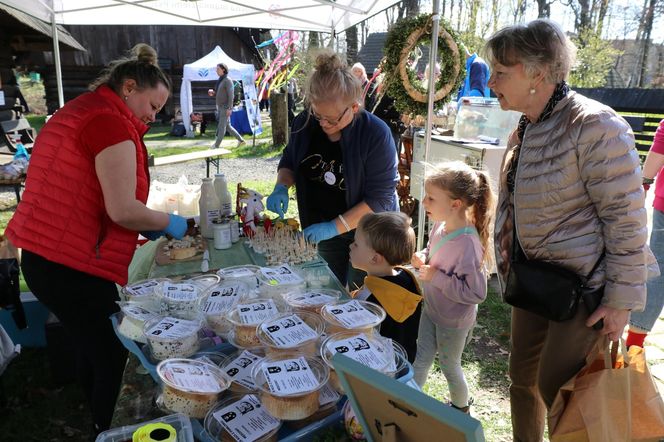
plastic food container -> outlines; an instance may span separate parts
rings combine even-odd
[[[256,290],[259,285],[258,274],[260,270],[260,266],[250,265],[243,265],[239,266],[232,266],[218,270],[217,273],[223,280],[239,280],[247,284],[250,290]]]
[[[327,304],[337,303],[343,294],[340,291],[331,289],[315,289],[317,290],[297,291],[290,292],[284,295],[284,300],[292,309],[305,310],[310,312],[319,313],[322,307]]]
[[[296,312],[290,312],[262,322],[256,329],[257,336],[262,345],[266,348],[266,354],[270,356],[277,353],[290,353],[299,352],[311,356],[317,355],[319,340],[326,327],[322,319],[318,314],[304,311],[298,311]]]
[[[145,322],[157,316],[157,314],[145,308],[145,304],[137,302],[127,302],[119,304],[121,307],[121,311],[115,314],[117,319],[118,327],[118,332],[130,339],[142,343],[147,343],[144,333],[144,328]]]
[[[369,334],[373,333],[375,327],[378,327],[386,317],[386,312],[381,306],[367,301],[355,300],[348,300],[339,302],[335,304],[329,304],[322,307],[320,313],[327,324],[327,335],[345,331],[352,331],[361,332]]]
[[[271,357],[266,357],[254,367],[252,373],[262,404],[272,416],[282,420],[298,420],[306,418],[313,414],[320,408],[319,399],[321,388],[327,383],[329,376],[329,369],[320,359],[296,354],[282,354]]]
[[[210,440],[221,441],[249,440],[257,442],[277,441],[277,433],[281,426],[281,421],[270,415],[260,404],[258,397],[251,394],[245,395],[233,395],[221,401],[212,408],[207,415],[204,422],[205,431]]]
[[[205,303],[203,304],[202,311],[204,313],[208,326],[219,335],[226,336],[231,329],[232,325],[227,318],[228,313],[240,302],[248,296],[250,291],[247,285],[243,282],[239,280],[226,280],[213,285],[205,291]]]
[[[331,358],[337,353],[341,353],[368,367],[393,377],[397,372],[405,366],[407,359],[403,347],[390,339],[374,334],[369,335],[355,332],[341,332],[328,336],[321,345],[320,355],[330,370],[330,385],[339,393],[344,394],[344,390],[332,365]]]
[[[145,305],[148,309],[157,311],[158,307],[158,304],[155,298],[155,290],[159,285],[172,281],[167,278],[155,278],[153,279],[148,279],[125,285],[121,290],[121,294],[124,301],[138,302]]]
[[[228,356],[228,357],[221,367],[225,377],[231,382],[229,390],[235,393],[241,393],[243,394],[253,392],[257,390],[253,379],[252,372],[253,367],[264,358],[265,354],[262,349],[254,349],[252,350],[240,350]]]
[[[162,360],[170,358],[185,358],[191,356],[199,350],[199,332],[202,328],[203,321],[200,318],[196,320],[188,320],[169,317],[156,317],[146,322],[144,328],[144,334],[147,340],[148,346],[152,357],[157,360]]]
[[[303,428],[311,424],[319,422],[336,411],[337,411],[337,404],[342,397],[331,385],[329,380],[319,392],[319,408],[314,414],[304,419],[296,421],[288,421],[288,427],[292,429],[298,429]]]
[[[163,389],[158,401],[160,406],[168,410],[181,413],[194,418],[204,418],[209,410],[213,407],[218,400],[220,394],[228,388],[229,384],[218,367],[198,360],[184,359],[169,359],[158,364],[157,373],[163,384]]]
[[[274,318],[285,310],[285,306],[274,299],[258,298],[241,303],[235,306],[227,316],[233,328],[229,334],[228,339],[234,346],[241,348],[253,348],[260,347],[261,343],[258,338],[256,329],[259,324],[268,319]]]
[[[259,292],[263,297],[280,298],[285,294],[291,291],[298,290],[303,290],[306,286],[306,282],[301,275],[287,264],[283,264],[275,267],[261,267],[258,276],[260,283],[259,288]]]
[[[220,367],[228,360],[229,356],[223,353],[216,351],[201,351],[192,355],[190,359],[197,360],[211,364]]]
[[[221,279],[220,275],[214,274],[203,274],[201,275],[195,276],[182,281],[182,282],[194,284],[199,286],[202,290],[206,290],[211,286],[218,283]]]
[[[205,298],[205,291],[201,289],[198,285],[191,283],[182,283],[164,282],[155,289],[155,294],[159,304],[159,314],[166,316],[171,316],[186,319],[192,319],[198,316]]]
[[[165,424],[171,426],[177,435],[174,442],[194,442],[192,427],[189,417],[179,413],[158,418],[150,421],[128,426],[121,427],[108,430],[101,433],[96,437],[96,442],[124,442],[131,441],[134,434],[138,429],[150,424]]]

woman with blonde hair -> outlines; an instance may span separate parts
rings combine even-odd
[[[545,418],[560,387],[583,367],[587,356],[603,335],[614,341],[621,337],[631,310],[643,309],[646,295],[645,284],[650,253],[645,243],[647,234],[641,171],[630,126],[610,108],[572,91],[566,82],[575,57],[575,47],[554,22],[539,19],[526,24],[507,27],[494,34],[486,44],[487,59],[493,69],[488,86],[496,93],[502,109],[523,112],[518,126],[510,138],[502,167],[495,230],[497,268],[503,294],[514,300],[533,299],[526,296],[542,291],[542,281],[533,282],[512,263],[543,262],[576,274],[584,283],[584,295],[578,304],[571,303],[567,292],[558,292],[538,303],[576,305],[560,315],[544,315],[538,304],[512,309],[509,370],[514,441],[540,441],[543,437]]]
[[[353,289],[362,285],[364,274],[352,268],[349,262],[349,247],[353,241],[355,229],[360,219],[366,213],[398,210],[396,186],[398,180],[396,155],[390,131],[385,123],[362,108],[362,84],[334,52],[324,51],[316,59],[315,68],[308,81],[305,91],[306,110],[294,119],[291,137],[279,163],[277,182],[274,190],[267,200],[267,208],[282,216],[288,207],[288,188],[295,185],[300,219],[307,240],[317,243],[319,252],[341,283]]]
[[[129,265],[136,247],[139,231],[150,240],[167,234],[181,239],[188,225],[183,217],[149,209],[146,205],[150,183],[144,135],[169,96],[171,82],[158,66],[156,52],[149,45],[139,44],[133,48],[131,56],[112,62],[102,76],[90,86],[92,91],[71,100],[50,119],[39,133],[30,162],[24,195],[5,232],[14,245],[23,249],[21,266],[28,286],[37,298],[56,315],[73,341],[73,347],[78,353],[78,376],[90,404],[95,432],[105,431],[110,424],[126,360],[126,351],[114,332],[108,316],[119,311],[117,285],[127,284]]]

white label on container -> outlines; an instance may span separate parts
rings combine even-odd
[[[127,316],[131,318],[136,319],[142,322],[144,322],[150,319],[156,315],[156,314],[144,308],[137,305],[126,305],[121,308],[123,313]]]
[[[207,210],[206,214],[207,224],[210,228],[211,229],[214,222],[215,221],[221,217],[220,210],[218,209],[214,209],[212,210]]]
[[[333,354],[340,353],[364,365],[377,370],[384,370],[388,362],[384,351],[382,347],[379,348],[372,344],[365,334],[360,334],[354,337],[338,340],[327,343],[327,350]]]
[[[219,313],[227,311],[230,309],[239,301],[241,286],[240,284],[227,285],[229,286],[218,287],[211,291],[208,297],[207,301],[203,310],[207,313]]]
[[[153,294],[155,287],[160,283],[157,281],[152,280],[126,287],[126,291],[130,293],[133,296],[143,296]]]
[[[150,337],[157,337],[160,339],[164,339],[168,340],[173,339],[179,339],[190,336],[194,333],[197,333],[200,327],[198,322],[181,319],[178,319],[170,317],[166,317],[147,331],[147,335]]]
[[[162,374],[167,380],[181,389],[192,392],[203,393],[218,393],[221,389],[219,382],[204,364],[181,363],[173,362],[163,368]]]
[[[297,345],[317,338],[318,334],[306,323],[298,315],[295,314],[277,319],[273,321],[261,324],[262,330],[267,334],[277,347],[292,347]]]
[[[357,301],[353,300],[342,304],[330,306],[327,311],[334,316],[336,320],[346,328],[356,328],[375,323],[378,318],[373,313],[366,309]]]
[[[239,278],[250,277],[255,275],[254,271],[248,268],[238,268],[226,270],[224,269],[220,272],[223,277],[232,278]]]
[[[280,285],[298,284],[303,282],[303,279],[292,270],[286,263],[278,267],[268,268],[262,267],[261,271],[263,275],[267,280],[269,285],[275,286]]]
[[[221,207],[221,211],[222,211],[224,215],[230,215],[232,212],[232,203],[230,202],[222,202]]]
[[[269,414],[262,406],[256,396],[252,395],[246,395],[239,400],[228,406],[214,412],[213,416],[219,423],[236,441],[243,442],[248,442],[260,439],[261,437],[278,428],[280,421]]]
[[[278,315],[278,310],[273,300],[271,299],[265,301],[248,304],[238,304],[237,309],[241,323],[249,325],[257,324]]]
[[[324,293],[316,292],[308,292],[291,298],[291,302],[295,304],[306,305],[310,306],[327,304],[336,300],[337,298]]]
[[[319,405],[321,407],[330,403],[338,401],[340,397],[340,395],[336,390],[332,388],[328,382],[323,386],[319,392]]]
[[[225,367],[225,374],[232,381],[249,389],[254,389],[255,385],[252,374],[252,369],[256,364],[264,359],[248,351],[243,351],[240,355]]]
[[[199,288],[192,284],[173,284],[167,283],[162,286],[162,293],[164,297],[174,300],[179,301],[186,301],[195,300],[198,296]]]
[[[314,390],[319,386],[319,382],[304,357],[275,361],[269,364],[263,364],[262,370],[271,392],[280,396],[308,392]]]

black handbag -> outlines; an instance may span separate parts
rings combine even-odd
[[[547,262],[542,261],[528,260],[520,247],[517,248],[516,228],[514,228],[513,243],[513,249],[510,268],[507,278],[504,299],[510,305],[534,313],[547,319],[560,322],[570,319],[575,315],[581,296],[588,300],[592,299],[596,301],[595,307],[599,304],[598,300],[603,294],[603,288],[593,291],[589,290],[582,279],[575,273],[569,270]],[[590,280],[605,255],[604,251],[584,281]]]

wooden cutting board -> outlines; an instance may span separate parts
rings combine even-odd
[[[199,234],[195,238],[201,240],[196,242],[196,254],[189,258],[176,260],[171,258],[164,249],[170,241],[164,237],[157,246],[157,251],[155,255],[155,262],[159,265],[168,265],[183,262],[198,261],[202,260],[203,253],[207,248],[207,240]]]

